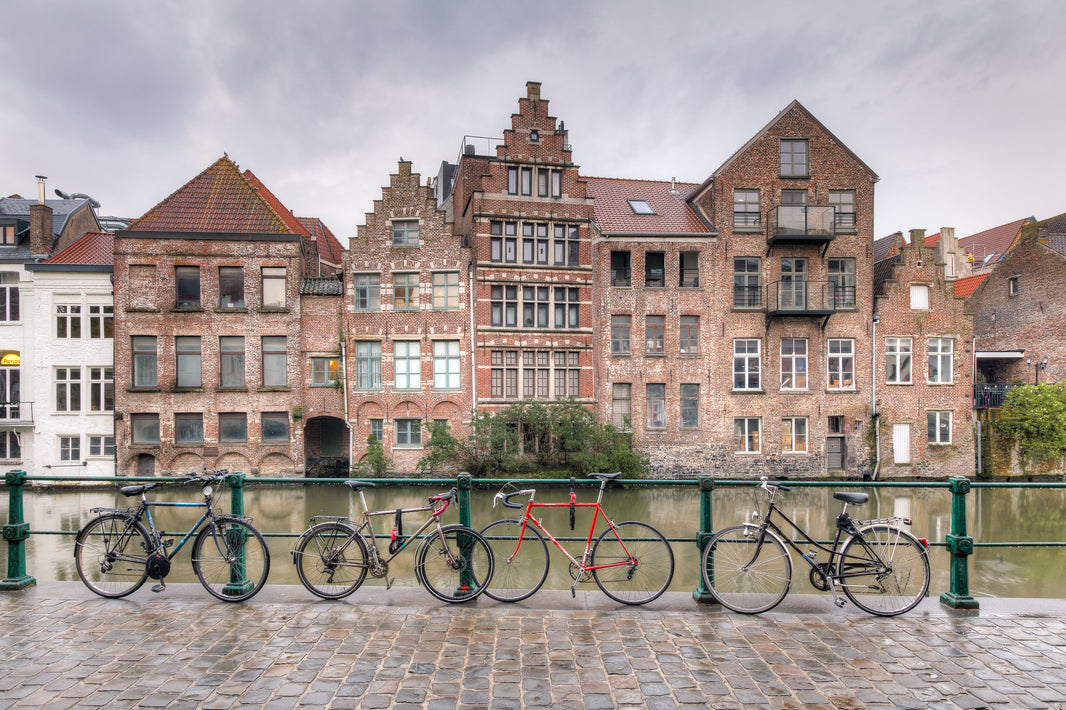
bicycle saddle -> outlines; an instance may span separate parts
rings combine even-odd
[[[609,473],[592,473],[588,474],[590,478],[599,478],[607,480],[612,480],[623,474],[619,470],[619,472]]]
[[[353,490],[357,490],[363,488],[370,487],[374,487],[377,485],[372,482],[359,481],[355,480],[346,480],[343,484]]]
[[[134,496],[156,487],[157,483],[149,483],[144,484],[125,486],[120,488],[121,493],[126,496]]]
[[[867,502],[869,498],[868,494],[856,492],[834,492],[834,498],[842,501],[846,503],[859,505]]]

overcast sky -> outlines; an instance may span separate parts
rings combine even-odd
[[[224,154],[254,172],[296,215],[320,217],[346,244],[403,156],[424,179],[435,176],[442,160],[455,161],[464,135],[501,136],[529,80],[540,81],[552,115],[566,122],[574,158],[585,175],[701,182],[791,101],[798,99],[877,173],[875,237],[913,228],[956,227],[961,237],[1023,217],[1046,218],[1066,211],[1066,44],[1066,1],[915,0],[874,2],[636,2],[625,0],[598,2],[334,2],[250,0],[89,2],[12,0],[0,7],[0,195],[36,196],[35,174],[49,176],[48,191],[85,192],[101,201],[101,214],[138,217]]]

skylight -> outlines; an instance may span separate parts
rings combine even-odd
[[[640,199],[629,199],[628,202],[634,214],[641,215],[652,215],[656,214],[655,212],[646,200]]]

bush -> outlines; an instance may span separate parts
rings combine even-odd
[[[1066,384],[1025,385],[1011,390],[1001,409],[996,425],[998,431],[1011,442],[1018,445],[1020,454],[1027,463],[1036,464],[1066,456]]]

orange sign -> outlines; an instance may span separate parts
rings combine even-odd
[[[20,366],[20,355],[16,352],[5,352],[0,358],[0,366]]]

